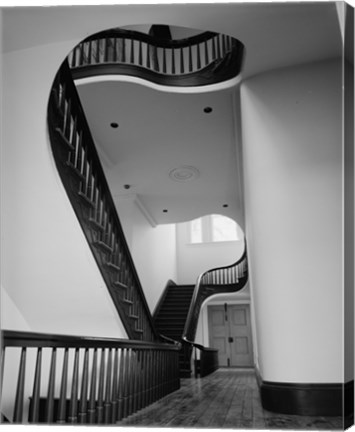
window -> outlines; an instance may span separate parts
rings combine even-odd
[[[215,214],[206,216],[193,220],[189,223],[190,229],[190,242],[194,244],[200,243],[213,242],[235,241],[239,240],[238,231],[238,226],[234,220],[225,216]]]

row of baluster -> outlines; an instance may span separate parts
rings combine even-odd
[[[122,230],[119,226],[117,215],[108,195],[107,186],[103,185],[92,158],[87,144],[88,139],[72,107],[71,98],[67,96],[65,84],[59,83],[55,95],[57,109],[60,114],[60,119],[56,129],[68,151],[66,165],[71,168],[71,172],[80,180],[78,194],[87,210],[88,217],[87,221],[94,230],[94,244],[106,257],[105,266],[114,276],[113,285],[117,288],[121,289],[123,302],[129,306],[129,315],[135,322],[136,337],[145,340],[153,340],[152,330],[144,317],[145,313],[144,306],[139,295],[137,281],[135,275],[123,236]]]
[[[14,400],[13,423],[22,423],[27,421],[23,414],[28,411],[28,422],[33,423],[63,423],[100,424],[113,424],[175,390],[179,388],[179,380],[178,351],[155,348],[69,348],[45,347],[31,348],[23,347],[16,350],[21,350],[16,391]],[[26,396],[30,398],[29,408],[26,408]],[[27,366],[28,350],[32,359]],[[5,372],[8,367],[5,353]],[[32,388],[29,395],[26,389]]]
[[[247,262],[246,258],[237,265],[231,267],[221,268],[209,271],[204,274],[202,278],[202,285],[228,285],[237,284],[241,278],[245,277],[247,272]]]
[[[76,68],[80,67],[106,63],[121,64],[128,64],[145,68],[162,74],[175,75],[182,75],[197,72],[207,67],[214,62],[222,60],[228,52],[232,51],[233,45],[233,38],[225,35],[216,35],[202,42],[192,45],[181,47],[160,47],[143,41],[131,39],[127,39],[123,37],[108,37],[93,39],[80,43],[69,55],[68,59],[71,68]]]

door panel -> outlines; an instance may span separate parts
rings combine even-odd
[[[249,305],[226,305],[210,306],[208,308],[209,334],[210,336],[210,346],[219,350],[219,362],[220,366],[238,366],[240,367],[253,366],[252,340],[251,335],[250,312]]]
[[[210,346],[218,349],[218,353],[219,363],[220,366],[228,366],[228,358],[230,358],[230,347],[226,335],[229,331],[228,326],[228,322],[225,318],[226,313],[223,305],[219,306],[213,306],[208,308],[209,326]]]
[[[231,345],[231,365],[238,366],[252,366],[253,362],[252,350],[251,335],[250,316],[249,305],[232,305],[228,307],[229,326],[230,334],[233,339],[233,343]]]

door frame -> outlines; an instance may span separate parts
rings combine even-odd
[[[222,301],[222,300],[214,302],[208,303],[206,305],[206,321],[204,326],[203,326],[206,330],[204,337],[206,344],[206,338],[208,342],[207,346],[211,347],[210,340],[210,319],[209,308],[215,306],[223,306],[227,303],[227,306],[248,306],[249,308],[250,329],[250,333],[252,352],[252,364],[249,366],[230,366],[236,368],[254,368],[256,363],[255,354],[256,352],[254,342],[254,330],[253,313],[250,299],[242,299],[238,300],[227,301],[229,300]]]

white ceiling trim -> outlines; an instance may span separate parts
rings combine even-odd
[[[241,82],[241,75],[229,80],[219,83],[209,85],[185,87],[175,86],[166,86],[154,83],[148,80],[142,78],[124,75],[101,75],[85,78],[78,78],[74,81],[77,86],[94,83],[109,82],[115,81],[127,83],[132,83],[144,85],[150,88],[158,91],[171,93],[192,94],[198,94],[211,92],[215,92],[235,87]]]

